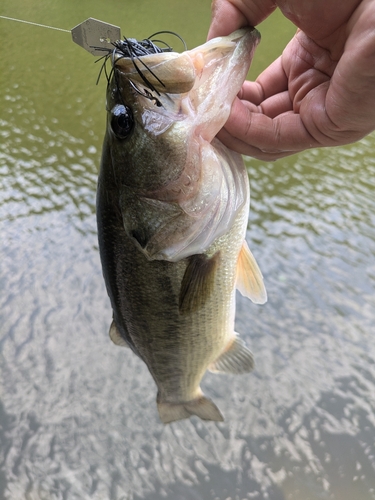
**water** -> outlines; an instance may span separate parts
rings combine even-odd
[[[252,192],[248,240],[264,274],[270,300],[263,308],[238,296],[237,328],[256,355],[257,371],[241,377],[206,375],[202,388],[219,406],[226,419],[224,423],[206,423],[194,418],[164,427],[158,420],[155,402],[156,388],[144,364],[129,352],[112,345],[107,336],[111,313],[101,274],[96,235],[95,208],[96,179],[105,120],[104,103],[105,83],[95,86],[98,69],[91,56],[70,41],[70,35],[0,20],[3,69],[0,74],[0,258],[0,500],[88,499],[101,500],[212,500],[319,500],[375,499],[375,182],[374,135],[347,147],[310,151],[273,163],[247,160]],[[209,2],[190,1],[178,5],[168,1],[127,2],[121,9],[116,2],[39,1],[27,4],[17,0],[0,8],[0,14],[69,29],[90,16],[120,25],[124,34],[141,38],[161,29],[175,29],[191,47],[204,41],[209,21]],[[253,77],[278,54],[295,29],[277,14],[261,27],[263,40],[252,69]]]

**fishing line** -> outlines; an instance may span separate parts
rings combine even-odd
[[[41,27],[47,28],[64,32],[71,33],[71,30],[68,30],[51,26],[28,21],[14,18],[4,16],[0,15],[0,18],[7,20],[9,20],[23,23]]]
[[[177,33],[169,31],[159,31],[144,40],[139,41],[135,39],[125,37],[121,39],[120,27],[93,18],[89,18],[72,29],[68,30],[51,26],[6,16],[0,15],[0,19],[8,20],[59,31],[71,34],[73,41],[95,56],[101,56],[99,61],[104,61],[100,70],[97,81],[98,83],[104,68],[108,85],[115,66],[115,54],[121,58],[130,58],[137,72],[150,92],[147,89],[140,90],[136,84],[130,80],[130,84],[137,93],[155,102],[156,106],[161,106],[161,103],[151,92],[155,92],[159,96],[161,95],[155,86],[151,83],[142,70],[137,66],[138,61],[159,83],[164,88],[165,86],[155,73],[141,60],[140,56],[173,51],[172,47],[164,41],[156,39],[152,40],[156,35],[167,34],[175,36],[183,43],[185,50],[187,49],[186,43]],[[112,56],[112,68],[110,74],[107,74],[106,63]],[[162,43],[165,47],[160,47],[155,43]],[[103,57],[103,51],[107,53]]]

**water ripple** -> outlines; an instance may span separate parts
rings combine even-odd
[[[101,273],[96,239],[95,190],[102,126],[95,126],[91,105],[97,98],[90,93],[86,100],[72,92],[72,79],[59,76],[59,93],[46,94],[43,81],[36,82],[32,94],[26,92],[25,81],[15,82],[17,67],[12,63],[0,97],[4,108],[0,122],[0,221],[1,225],[0,256],[0,497],[5,499],[52,500],[162,500],[225,499],[236,500],[330,500],[375,499],[375,345],[373,337],[375,318],[375,136],[370,136],[357,144],[324,151],[313,150],[273,164],[247,161],[252,191],[252,204],[247,238],[263,272],[269,295],[267,306],[257,307],[238,295],[236,328],[255,354],[256,371],[240,377],[206,375],[202,389],[217,403],[227,420],[222,423],[206,423],[194,418],[164,427],[158,420],[155,401],[156,388],[144,364],[128,350],[111,345],[107,336],[111,313]],[[52,64],[68,64],[60,54]],[[32,68],[25,67],[25,75],[32,75]]]

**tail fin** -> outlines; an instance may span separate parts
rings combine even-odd
[[[178,403],[158,402],[157,403],[158,410],[161,421],[165,424],[175,421],[184,419],[194,415],[199,416],[202,420],[223,421],[224,419],[220,411],[214,403],[209,399],[203,396],[198,398],[187,402]]]

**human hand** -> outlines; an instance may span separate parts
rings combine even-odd
[[[334,0],[281,0],[276,2],[284,14],[300,28],[281,56],[260,75],[255,82],[245,82],[239,95],[233,104],[230,117],[218,136],[223,143],[240,153],[264,160],[274,160],[312,147],[335,146],[357,141],[375,129],[375,0],[348,0],[341,2]],[[256,25],[275,9],[275,2],[262,0],[216,0],[213,4],[213,17],[208,38],[225,34],[247,24]]]

